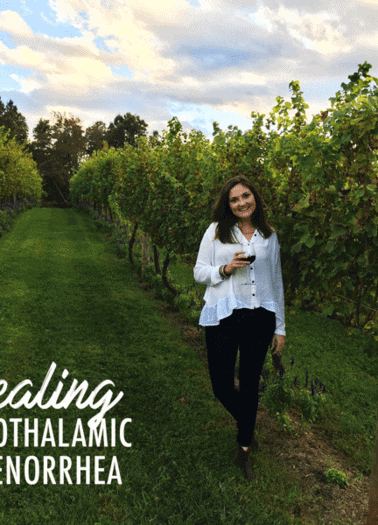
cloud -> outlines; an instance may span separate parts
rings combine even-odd
[[[86,2],[66,0],[56,0],[50,3],[56,12],[59,20],[69,21],[74,25],[91,34],[106,39],[106,44],[112,53],[111,60],[114,65],[126,65],[133,73],[136,79],[141,79],[150,75],[157,79],[167,72],[171,72],[174,67],[174,62],[161,56],[159,52],[159,40],[153,32],[146,30],[143,23],[135,17],[131,9],[125,6],[124,2],[114,1],[110,8],[96,2]],[[162,3],[168,5],[173,2],[166,0]],[[77,13],[86,13],[85,18]],[[157,10],[149,6],[152,11]]]
[[[293,9],[287,8],[281,5],[277,11],[272,10],[267,7],[260,7],[258,11],[252,16],[252,20],[256,23],[266,28],[269,33],[276,32],[283,26],[291,37],[303,43],[307,49],[311,49],[325,55],[341,52],[346,53],[351,50],[351,46],[347,45],[347,41],[342,34],[347,30],[340,22],[340,16],[332,12],[322,11],[314,14],[310,13],[301,14],[298,9]]]
[[[13,11],[8,10],[0,12],[0,30],[10,33],[13,35],[22,37],[27,36],[34,36],[30,28],[26,23],[19,15],[19,14]]]
[[[8,10],[0,13],[0,30],[5,32],[15,48],[0,43],[0,62],[33,73],[26,78],[18,70],[9,72],[18,77],[20,99],[27,109],[26,116],[35,125],[36,114],[49,118],[51,108],[67,108],[89,125],[100,119],[109,124],[118,113],[136,113],[150,124],[150,130],[167,128],[167,121],[178,111],[187,126],[200,126],[211,134],[213,120],[222,121],[221,113],[227,121],[234,115],[235,124],[248,127],[251,110],[269,114],[277,96],[290,97],[289,82],[299,80],[310,108],[329,107],[328,98],[334,95],[335,89],[367,59],[372,60],[378,40],[372,8],[368,2],[326,3],[320,0],[305,4],[295,0],[269,0],[252,4],[247,0],[161,0],[130,0],[126,3],[122,0],[43,0],[38,7],[41,19],[46,18],[42,13],[48,12],[48,23],[74,29],[79,36],[59,38],[46,35],[29,26],[27,12]]]

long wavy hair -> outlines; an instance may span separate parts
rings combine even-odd
[[[229,203],[229,195],[232,188],[238,184],[246,186],[253,193],[256,204],[256,207],[251,217],[251,221],[253,225],[265,239],[269,238],[275,230],[267,221],[265,210],[266,205],[262,197],[259,192],[249,179],[244,175],[238,175],[226,181],[221,190],[212,208],[211,218],[212,222],[217,222],[215,237],[219,239],[222,243],[228,243],[233,244],[238,242],[232,231],[232,227],[240,220],[231,210]]]

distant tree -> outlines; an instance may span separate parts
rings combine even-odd
[[[12,100],[9,101],[6,106],[5,106],[0,97],[0,126],[4,126],[5,128],[11,130],[8,136],[8,140],[11,140],[13,138],[21,145],[25,144],[28,138],[28,128],[25,117],[18,111],[17,106],[15,106]]]
[[[41,119],[33,131],[34,140],[30,146],[34,159],[37,163],[39,172],[43,179],[44,183],[44,189],[48,195],[47,200],[52,200],[60,202],[68,202],[69,190],[69,181],[72,176],[79,167],[80,161],[86,153],[86,139],[79,119],[72,116],[68,117],[57,112],[54,112],[55,122],[51,125],[49,120]]]
[[[152,146],[153,147],[157,146],[161,144],[162,140],[157,130],[154,130],[152,134],[153,135],[150,135],[148,139],[150,143]]]
[[[137,138],[141,136],[145,136],[148,124],[138,116],[127,112],[124,116],[118,115],[115,117],[114,122],[109,125],[107,133],[107,140],[109,147],[113,147],[116,149],[124,147],[125,143],[129,143],[133,146],[137,146]]]
[[[19,199],[29,198],[36,199],[40,204],[42,195],[42,180],[37,170],[36,164],[33,160],[25,145],[20,145],[15,138],[9,139],[10,130],[2,126],[0,129],[0,203],[10,202],[14,202]]]
[[[86,152],[86,140],[81,123],[80,119],[72,116],[69,118],[54,111],[55,121],[53,128],[54,149],[59,153],[62,170],[64,174],[64,178],[68,180],[79,167],[79,162]]]
[[[101,121],[97,121],[94,125],[86,129],[85,136],[87,143],[86,152],[90,157],[94,151],[98,151],[103,149],[103,144],[106,139],[107,141],[107,128],[105,123]]]

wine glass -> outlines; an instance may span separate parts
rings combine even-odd
[[[250,255],[243,255],[243,258],[240,258],[240,260],[245,261],[247,261],[250,265],[255,261],[256,257],[256,253],[254,244],[253,242],[250,246],[249,251],[250,251]],[[247,265],[246,270],[246,277],[248,280],[248,268],[250,268],[250,266],[248,267]],[[246,285],[250,285],[253,283],[248,282],[244,282],[241,284]],[[246,251],[243,244],[241,244],[242,248],[241,251]]]

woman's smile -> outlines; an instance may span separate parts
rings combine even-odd
[[[238,217],[242,219],[248,219],[256,209],[256,204],[254,196],[250,189],[243,185],[239,184],[232,188],[229,194],[229,203],[231,211]]]

